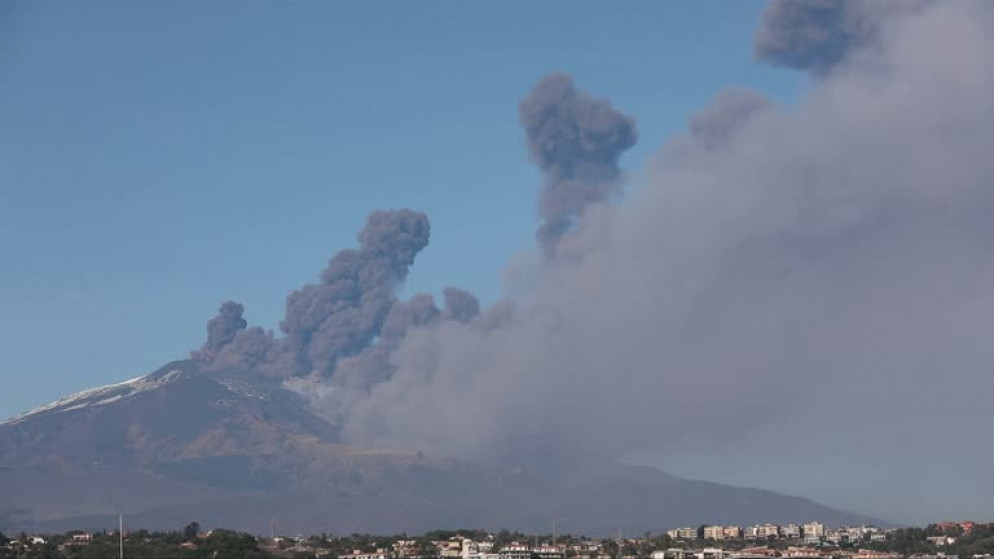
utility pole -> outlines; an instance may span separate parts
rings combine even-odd
[[[119,555],[120,559],[124,559],[123,536],[123,514],[119,514]]]

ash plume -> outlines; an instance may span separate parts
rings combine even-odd
[[[898,14],[921,10],[924,0],[774,0],[768,4],[762,16],[761,26],[755,37],[754,54],[757,59],[773,64],[823,74],[829,72],[852,52],[876,46],[882,24]]]
[[[752,93],[721,94],[690,121],[687,134],[664,147],[626,200],[612,205],[620,154],[635,141],[635,124],[608,104],[577,91],[569,78],[558,74],[542,81],[520,106],[532,158],[545,173],[540,244],[552,253],[568,239],[571,258],[541,259],[514,296],[477,312],[469,297],[447,292],[441,312],[427,296],[399,303],[394,294],[415,254],[428,241],[426,218],[386,219],[405,234],[360,234],[360,248],[338,253],[318,284],[300,289],[290,299],[282,337],[273,340],[264,366],[286,371],[287,386],[306,394],[350,444],[408,449],[504,464],[542,464],[560,467],[619,459],[641,450],[742,445],[743,451],[816,466],[829,457],[840,469],[871,456],[885,467],[919,460],[921,439],[943,441],[945,451],[984,465],[994,459],[987,446],[949,442],[944,432],[993,428],[988,410],[994,348],[986,341],[994,327],[994,252],[990,250],[994,129],[994,19],[984,3],[928,3],[915,11],[877,12],[869,39],[854,38],[850,17],[823,20],[847,43],[842,51],[810,29],[790,30],[781,14],[766,33],[797,33],[801,38],[780,37],[768,60],[821,72],[796,108],[772,107]],[[956,406],[935,413],[937,388],[956,392]],[[956,481],[971,490],[994,491],[988,475]],[[222,352],[254,334],[240,330]],[[800,2],[796,6],[846,6],[852,4]],[[770,11],[789,9],[776,1]]]
[[[455,320],[461,322],[469,322],[480,313],[480,303],[476,296],[470,292],[465,290],[453,287],[448,287],[443,290],[444,300],[443,318],[450,320]]]
[[[588,204],[607,201],[615,190],[620,173],[618,159],[623,152],[635,145],[637,138],[635,121],[618,111],[606,100],[594,98],[576,89],[570,76],[555,74],[542,79],[519,105],[519,121],[526,133],[528,149],[532,160],[545,174],[545,184],[540,196],[539,212],[543,222],[536,234],[538,241],[547,254],[553,253],[556,241],[572,227]]]
[[[302,286],[287,297],[285,317],[280,326],[284,336],[280,339],[255,328],[236,336],[234,330],[246,328],[241,316],[241,306],[230,302],[222,306],[221,314],[209,324],[210,337],[202,350],[195,357],[214,367],[241,365],[257,366],[274,377],[294,377],[312,375],[322,378],[332,376],[340,359],[360,354],[379,337],[381,326],[395,304],[395,292],[404,280],[417,254],[429,243],[430,227],[426,214],[405,209],[372,212],[358,238],[360,248],[343,250],[335,255],[321,274],[321,283]],[[218,350],[225,347],[222,361],[217,360]]]
[[[321,283],[306,286],[290,294],[287,300],[285,319],[280,324],[285,336],[284,350],[292,353],[295,368],[290,376],[306,374],[330,376],[340,358],[358,354],[373,341],[393,304],[395,291],[404,280],[415,257],[429,242],[430,227],[426,214],[409,210],[373,211],[359,237],[360,247],[356,250],[343,250],[336,255],[321,274]]]
[[[709,107],[691,116],[689,120],[689,127],[691,135],[709,147],[716,147],[726,143],[754,116],[762,111],[771,108],[771,104],[763,95],[750,89],[741,87],[729,87],[719,93]]]
[[[208,338],[202,347],[194,353],[204,359],[210,359],[225,346],[233,341],[238,333],[247,327],[247,321],[243,318],[244,306],[234,301],[228,300],[219,307],[217,315],[208,321],[207,326]]]
[[[880,22],[888,30],[858,54],[866,63],[822,76],[797,108],[767,108],[756,96],[720,97],[691,122],[691,140],[675,151],[665,148],[625,202],[601,211],[586,211],[571,224],[570,250],[583,257],[540,262],[515,309],[487,326],[449,322],[409,331],[391,358],[397,370],[353,406],[342,428],[346,439],[357,444],[408,448],[504,463],[542,462],[560,465],[615,459],[641,449],[670,448],[696,441],[716,448],[742,441],[785,460],[783,443],[816,461],[831,444],[833,459],[869,452],[895,460],[914,460],[895,434],[925,433],[937,437],[968,417],[987,426],[990,421],[973,410],[955,419],[917,413],[929,405],[937,376],[967,391],[965,407],[979,410],[992,387],[986,367],[994,352],[978,340],[994,329],[989,316],[994,257],[987,247],[994,196],[990,184],[994,163],[985,153],[994,142],[993,81],[994,26],[980,4],[934,5]],[[543,82],[530,99],[568,99],[571,82],[561,77]],[[541,134],[527,129],[535,157],[550,176],[561,176],[557,156],[543,157]],[[958,447],[976,460],[992,459],[988,451]],[[956,37],[936,46],[927,38]]]

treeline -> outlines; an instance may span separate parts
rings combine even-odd
[[[994,524],[975,524],[970,532],[966,533],[961,526],[945,528],[935,524],[931,524],[924,528],[903,528],[892,531],[887,541],[862,544],[864,548],[898,553],[906,555],[921,554],[934,554],[940,551],[948,555],[959,555],[961,559],[969,559],[975,555],[994,554]],[[928,537],[937,537],[946,536],[956,538],[955,543],[938,546],[928,541]]]
[[[272,559],[276,556],[260,548],[259,542],[253,535],[224,530],[215,530],[205,537],[180,531],[168,532],[152,532],[142,530],[129,534],[124,541],[124,550],[126,558],[159,559],[189,559],[216,558]],[[120,554],[118,534],[95,533],[90,541],[73,543],[73,536],[81,532],[70,532],[59,535],[43,536],[45,543],[36,545],[25,533],[12,539],[0,534],[0,559],[116,559]],[[190,549],[184,548],[182,544],[189,544]]]

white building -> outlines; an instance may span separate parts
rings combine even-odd
[[[724,530],[722,526],[714,525],[704,526],[703,533],[703,537],[706,539],[719,540],[724,539]]]
[[[531,549],[529,546],[521,544],[517,542],[512,542],[502,548],[499,552],[500,557],[503,559],[531,559]]]
[[[704,549],[694,554],[695,559],[726,559],[732,552],[719,548],[713,548],[705,547]]]
[[[755,539],[777,539],[780,535],[780,526],[773,524],[764,524],[756,526],[756,534]]]
[[[802,530],[804,539],[806,543],[816,543],[822,540],[826,535],[826,529],[825,525],[819,522],[811,522],[803,525]]]

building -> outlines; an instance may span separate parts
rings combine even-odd
[[[372,553],[366,553],[360,550],[353,550],[353,554],[339,556],[339,559],[390,559],[390,553],[385,549],[378,549]]]
[[[756,539],[776,539],[780,537],[780,526],[773,524],[763,524],[756,527]]]
[[[503,559],[531,559],[532,555],[532,551],[530,547],[517,542],[513,542],[500,549],[499,556]]]
[[[790,546],[783,552],[782,557],[792,559],[830,559],[830,556],[823,555],[820,551],[811,548]]]
[[[561,546],[542,545],[534,549],[533,548],[532,557],[536,559],[565,559],[566,554],[565,549]]]
[[[853,559],[902,559],[902,555],[898,553],[882,552],[863,549],[860,549],[857,553],[853,555]]]
[[[692,555],[697,559],[728,559],[732,552],[720,548],[706,547],[702,550]]]
[[[677,529],[677,539],[683,539],[685,540],[696,539],[698,535],[697,529],[688,527]]]
[[[454,537],[446,541],[433,542],[439,551],[439,557],[450,559],[461,558],[463,555],[463,540]]]
[[[801,526],[794,523],[791,523],[786,525],[783,529],[783,537],[790,539],[797,539],[801,538]]]
[[[725,526],[722,531],[724,539],[740,539],[742,536],[742,529],[738,526]]]
[[[710,525],[703,528],[703,536],[705,539],[718,540],[724,539],[724,531],[722,526],[714,525]]]
[[[802,530],[803,536],[806,543],[816,543],[821,541],[826,535],[826,529],[825,525],[819,522],[812,522],[803,525]]]

